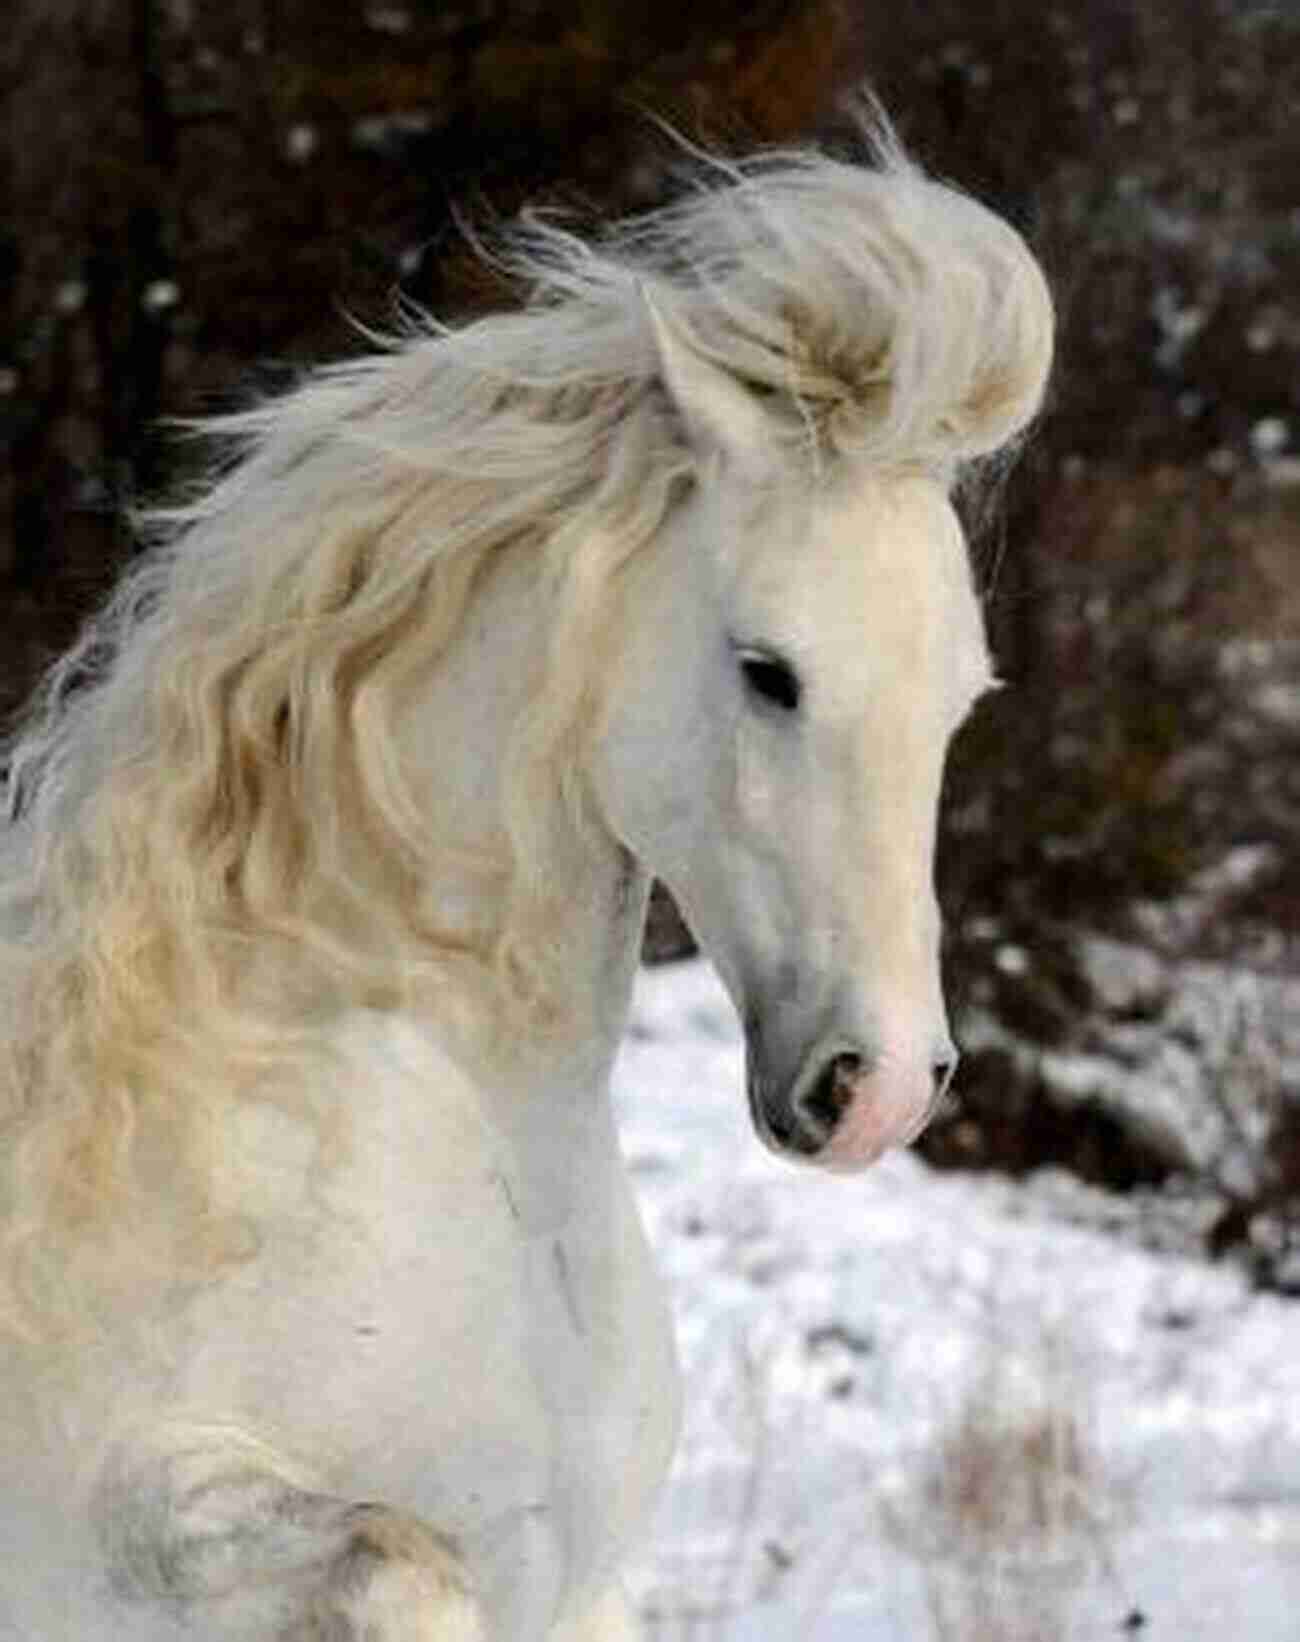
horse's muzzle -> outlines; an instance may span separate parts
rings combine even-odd
[[[751,1055],[748,1085],[751,1110],[759,1135],[773,1151],[840,1172],[853,1172],[870,1166],[890,1147],[907,1145],[922,1133],[946,1094],[958,1061],[951,1048],[933,1057],[914,1053],[869,1055],[862,1047],[840,1045],[820,1048],[808,1057],[793,1085],[783,1088]]]

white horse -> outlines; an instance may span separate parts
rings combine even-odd
[[[886,137],[868,167],[799,152],[704,168],[686,202],[588,242],[535,226],[513,253],[533,293],[520,311],[419,333],[223,424],[236,449],[204,494],[151,523],[161,538],[38,699],[9,751],[10,818],[0,852],[0,1637],[28,1642],[613,1642],[635,1634],[616,1568],[645,1518],[673,1452],[679,1397],[670,1322],[619,1156],[607,1091],[654,873],[670,885],[744,1018],[752,1120],[774,1151],[835,1170],[857,1170],[919,1131],[954,1062],[940,992],[931,863],[944,745],[988,679],[987,651],[951,490],[965,472],[1017,436],[1039,405],[1051,347],[1051,304],[1019,237],[982,207],[921,175]]]

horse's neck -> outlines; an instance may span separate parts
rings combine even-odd
[[[536,587],[536,567],[527,553],[504,555],[475,596],[458,635],[412,710],[405,736],[418,796],[436,815],[438,828],[452,837],[448,881],[436,884],[438,917],[473,932],[496,928],[501,916],[499,881],[473,871],[474,852],[502,843],[502,786],[508,743],[537,676],[547,634],[545,601]],[[528,1106],[560,1121],[563,1109],[600,1099],[607,1085],[609,1069],[623,1026],[639,955],[650,879],[612,839],[584,838],[583,849],[559,851],[549,875],[558,924],[547,931],[552,948],[565,954],[565,1006],[582,1030],[494,1040],[490,1080],[506,1100],[523,1094]],[[462,874],[454,866],[460,851],[470,864]]]

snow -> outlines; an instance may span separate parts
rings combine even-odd
[[[655,1642],[948,1642],[1084,1642],[1129,1634],[1191,1642],[1232,1633],[1248,1642],[1294,1642],[1300,1610],[1300,1306],[1252,1292],[1237,1270],[1147,1250],[1106,1233],[1096,1191],[1051,1175],[1024,1185],[989,1176],[936,1175],[912,1154],[896,1154],[852,1181],[794,1168],[762,1151],[745,1113],[740,1032],[714,972],[695,961],[643,973],[614,1083],[624,1148],[674,1304],[688,1389],[687,1429],[653,1534],[630,1581]]]

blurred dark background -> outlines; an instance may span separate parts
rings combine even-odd
[[[360,344],[354,321],[385,327],[404,298],[448,316],[507,296],[469,250],[460,223],[488,225],[535,201],[595,217],[661,200],[675,150],[652,116],[721,147],[844,133],[846,99],[869,83],[923,162],[1006,212],[1046,263],[1061,305],[1061,358],[1044,424],[993,509],[971,522],[997,658],[1011,688],[983,708],[954,751],[941,852],[951,994],[969,1045],[958,1104],[923,1144],[935,1164],[1025,1170],[1051,1164],[1129,1191],[1194,1177],[1210,1196],[1201,1224],[1212,1253],[1233,1251],[1276,1287],[1293,1285],[1300,1192],[1300,991],[1300,313],[1300,6],[1293,0],[937,0],[909,7],[869,0],[571,0],[10,0],[0,55],[5,132],[0,168],[0,712],[10,715],[133,550],[122,506],[177,482],[179,456],[158,421],[218,409]],[[652,956],[680,953],[687,939],[661,899],[649,935]]]

